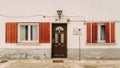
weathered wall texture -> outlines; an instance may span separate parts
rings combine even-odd
[[[1,49],[0,52],[0,58],[2,59],[6,58],[4,59],[50,59],[51,57],[51,49]]]
[[[83,60],[91,60],[95,59],[98,60],[116,60],[120,59],[120,56],[119,52],[120,54],[119,48],[113,48],[105,49],[98,48],[94,49],[80,49],[80,51],[79,53],[79,49],[68,49],[68,53],[67,56],[68,54],[67,58],[69,59],[73,59],[80,60],[78,59]],[[0,49],[0,59],[51,59],[51,49]]]

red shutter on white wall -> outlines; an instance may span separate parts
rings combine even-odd
[[[106,43],[110,43],[110,23],[108,22],[106,23],[105,24],[105,32],[106,36],[105,41]]]
[[[45,42],[48,43],[50,42],[50,23],[45,23]]]
[[[49,43],[50,41],[50,23],[48,22],[40,22],[39,25],[39,42],[42,43]]]
[[[11,23],[6,23],[6,40],[5,38],[6,42],[7,43],[11,43]]]
[[[98,24],[94,22],[92,22],[92,26],[90,22],[87,22],[86,27],[86,29],[87,33],[86,31],[87,35],[86,42],[89,43],[97,43],[97,40],[98,36],[97,38],[98,33],[97,35],[98,31],[97,32],[98,28]],[[111,22],[106,22],[105,25],[105,43],[115,43],[115,22],[109,23]],[[92,27],[92,31],[91,29]],[[91,34],[92,34],[92,35],[91,36]]]
[[[115,22],[112,22],[111,25],[111,43],[115,43]]]
[[[17,23],[12,23],[12,43],[17,43],[17,32],[18,34],[17,29],[18,31],[17,27]]]
[[[86,27],[86,31],[87,35],[86,39],[86,43],[91,43],[91,23],[87,22]]]
[[[17,43],[17,23],[13,22],[10,22],[6,23],[6,43]]]
[[[92,26],[92,43],[97,43],[97,29],[98,31],[97,26],[98,26],[96,22],[95,24],[93,21]]]

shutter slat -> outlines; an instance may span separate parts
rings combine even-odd
[[[91,43],[91,23],[87,22],[86,27],[86,32],[87,30],[86,34],[87,32],[87,37],[86,40],[87,38],[86,42],[88,43]]]
[[[111,24],[111,43],[115,43],[115,23],[113,21]]]
[[[13,25],[11,26],[12,28],[11,32],[12,30],[12,43],[17,43],[17,23],[10,23]]]
[[[106,23],[105,24],[105,32],[106,36],[105,41],[106,43],[110,43],[110,23],[108,22]]]
[[[47,37],[46,38],[47,32],[46,30],[47,30],[46,26],[47,28],[46,23],[44,23],[44,43],[46,43]]]
[[[6,43],[11,43],[11,24],[10,23],[6,23]]]
[[[50,23],[46,23],[46,43],[49,43],[50,41]]]
[[[97,43],[97,23],[92,23],[92,43]]]

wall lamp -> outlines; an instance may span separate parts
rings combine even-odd
[[[61,17],[63,10],[57,10],[57,15],[58,13],[59,22],[61,19]]]

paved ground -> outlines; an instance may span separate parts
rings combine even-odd
[[[4,63],[0,63],[0,68],[120,68],[120,60],[86,60],[88,61],[83,60],[79,61],[80,60],[73,60],[63,59],[64,62],[59,62],[53,63],[53,61],[54,59],[51,60],[51,59],[47,60],[11,60],[8,62]],[[62,59],[58,59],[56,60],[60,60]]]

